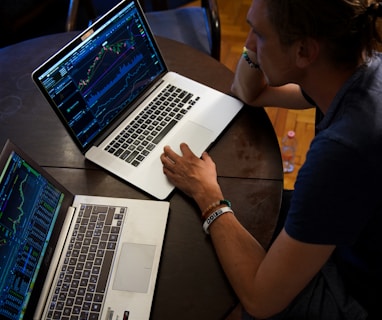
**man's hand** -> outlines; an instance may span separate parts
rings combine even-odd
[[[168,146],[164,147],[164,152],[161,156],[161,160],[163,165],[163,171],[171,182],[178,188],[191,197],[195,199],[202,211],[204,209],[212,203],[223,198],[217,179],[216,166],[211,157],[205,152],[203,153],[201,158],[199,158],[192,152],[187,144],[183,143],[179,146],[183,155],[179,155]]]

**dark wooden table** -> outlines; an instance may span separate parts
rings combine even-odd
[[[75,194],[84,194],[149,199],[147,195],[84,159],[52,110],[32,82],[31,73],[35,68],[73,37],[74,33],[63,33],[30,40],[0,49],[0,147],[9,138],[23,149],[65,186]],[[174,192],[170,197],[170,213],[152,311],[151,319],[213,320],[225,318],[237,303],[237,299],[222,271],[209,238],[203,233],[198,211],[194,203],[180,192]],[[264,246],[268,245],[277,219],[283,184],[282,164],[276,135],[265,111],[261,108],[245,107],[209,152],[217,164],[219,180],[226,197],[231,200],[237,217]],[[158,42],[169,68],[228,94],[234,74],[219,62],[206,55],[180,43],[159,37]]]

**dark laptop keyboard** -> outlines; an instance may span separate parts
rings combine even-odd
[[[122,131],[105,149],[109,152],[136,167],[141,163],[162,139],[175,125],[192,107],[200,98],[194,96],[190,93],[172,85],[169,85],[160,92],[160,94],[127,126]]]
[[[55,291],[50,302],[50,307],[47,319],[76,320],[87,320],[100,319],[100,315],[110,269],[120,234],[122,224],[126,214],[127,208],[117,207],[98,206],[82,205],[78,218],[76,222],[74,232],[71,236],[71,241],[65,258],[65,262],[61,269],[59,278],[56,284]]]

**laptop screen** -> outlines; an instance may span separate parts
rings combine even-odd
[[[15,151],[11,150],[7,155],[2,154],[0,172],[0,254],[1,258],[0,271],[0,318],[11,319],[23,319],[33,290],[41,285],[36,286],[39,271],[43,270],[46,276],[44,256],[47,251],[49,242],[52,237],[54,226],[64,199],[64,193],[51,183]]]
[[[67,128],[79,146],[83,151],[90,147],[92,143],[122,112],[126,112],[128,108],[152,83],[159,76],[166,71],[166,67],[148,28],[142,13],[135,1],[122,1],[118,6],[80,35],[78,44],[76,40],[70,44],[49,61],[34,77],[60,117],[67,123]]]

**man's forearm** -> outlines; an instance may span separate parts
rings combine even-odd
[[[243,55],[239,59],[235,73],[234,80],[232,84],[231,89],[232,93],[245,103],[251,105],[256,105],[256,99],[261,93],[267,85],[263,73],[260,69],[252,67],[248,62]],[[249,50],[247,52],[249,58],[255,63],[257,63],[256,55],[253,51]]]

